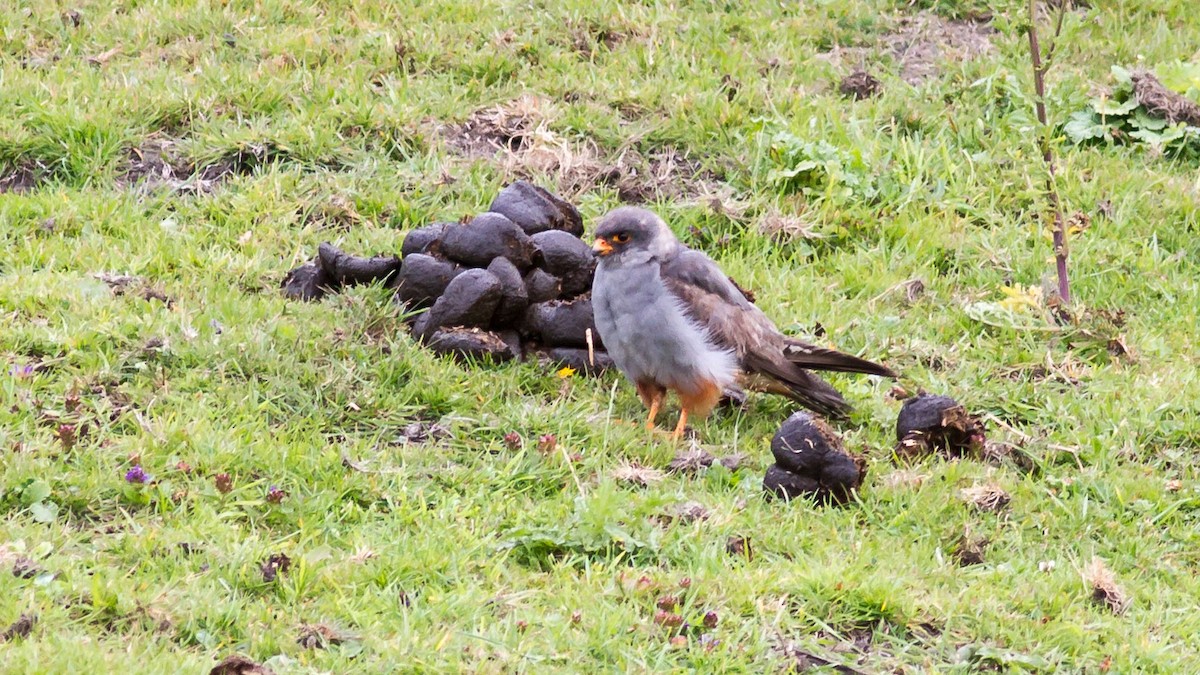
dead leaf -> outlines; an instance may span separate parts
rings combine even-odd
[[[693,474],[698,472],[703,469],[711,466],[715,460],[715,457],[709,453],[697,447],[678,452],[668,465],[668,470],[675,473]]]
[[[1011,500],[1011,495],[995,484],[985,484],[970,487],[960,491],[961,498],[973,505],[976,509],[986,512],[997,512],[1005,508]]]
[[[1092,598],[1094,602],[1109,609],[1114,614],[1121,615],[1129,608],[1131,601],[1124,589],[1117,582],[1115,576],[1100,558],[1095,556],[1083,572],[1084,579],[1090,586],[1092,590]]]
[[[86,58],[89,64],[98,66],[106,63],[120,52],[120,47],[118,46],[97,55]]]
[[[631,484],[643,487],[659,482],[663,479],[664,474],[659,470],[643,466],[635,461],[622,464],[611,473],[612,478],[618,482]]]

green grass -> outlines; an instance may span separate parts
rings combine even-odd
[[[0,9],[0,178],[21,170],[37,189],[0,196],[0,597],[0,628],[35,613],[33,633],[0,649],[5,672],[204,672],[225,655],[241,652],[282,672],[685,670],[764,672],[784,666],[783,641],[867,672],[967,672],[987,666],[1066,672],[1194,672],[1198,667],[1197,355],[1200,201],[1197,167],[1131,147],[1060,147],[1060,186],[1067,209],[1093,216],[1070,250],[1080,325],[1054,332],[981,322],[971,304],[1002,300],[1004,286],[1038,286],[1051,271],[1049,237],[1038,224],[1043,169],[1034,147],[1030,80],[1019,3],[993,7],[994,50],[914,87],[901,82],[894,57],[869,58],[884,93],[861,103],[840,98],[835,83],[856,63],[818,58],[833,45],[870,48],[915,9],[901,3],[537,2],[243,2],[48,3],[19,0]],[[357,253],[394,253],[411,227],[479,212],[522,164],[455,155],[438,129],[527,93],[543,97],[546,130],[609,164],[625,149],[687,152],[730,208],[715,212],[697,187],[651,203],[686,239],[712,253],[783,327],[805,334],[821,323],[827,342],[902,370],[904,387],[953,395],[988,419],[992,440],[1021,445],[1040,468],[928,459],[906,468],[894,462],[891,382],[834,376],[858,410],[839,430],[872,464],[858,502],[839,509],[761,499],[770,436],[791,408],[764,396],[699,426],[704,445],[715,454],[747,453],[746,467],[632,487],[610,477],[626,461],[662,468],[675,450],[629,423],[643,414],[632,388],[615,378],[562,380],[534,363],[465,369],[418,348],[383,288],[358,288],[311,305],[284,301],[276,286],[325,239]],[[1191,59],[1200,31],[1185,0],[1104,3],[1070,19],[1050,82],[1049,110],[1060,124],[1108,79],[1109,66]],[[854,157],[870,193],[782,191],[769,141],[780,131]],[[182,169],[222,164],[230,173],[200,192],[131,186],[124,177],[132,148],[167,139]],[[690,623],[713,610],[720,623],[677,648],[652,617],[661,595],[679,594]],[[1122,616],[1094,603],[1082,569],[1100,557],[1132,599]],[[587,180],[570,193],[589,223],[619,202],[614,186]],[[772,242],[755,225],[773,213],[797,215],[820,239]],[[974,511],[959,490],[994,483],[1013,496],[1001,514]],[[322,651],[296,644],[303,624],[323,624],[355,638]],[[990,540],[984,564],[959,568],[951,554],[964,532]],[[440,420],[450,435],[421,444],[394,442],[412,420]],[[139,283],[116,295],[93,273],[135,274],[171,301],[144,298]],[[702,503],[710,518],[692,523],[660,519],[686,500]],[[268,583],[259,566],[279,552],[292,567]],[[927,291],[911,305],[895,285],[916,277]],[[7,573],[19,556],[44,570],[28,580]],[[750,537],[753,559],[728,554],[729,536]],[[123,475],[139,462],[157,482],[130,487]],[[534,447],[540,434],[555,434],[561,451],[543,456]],[[561,172],[533,167],[532,177],[554,188]],[[955,3],[924,3],[949,15],[972,14]],[[265,499],[272,484],[288,493],[280,505]],[[526,439],[518,451],[502,442],[509,431]],[[82,14],[78,28],[59,18],[69,8]],[[218,473],[231,475],[232,492],[216,490]],[[1130,355],[1110,354],[1111,339],[1128,344]]]

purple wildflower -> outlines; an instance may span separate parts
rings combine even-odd
[[[23,365],[11,364],[9,371],[11,376],[18,378],[24,378],[31,377],[35,372],[35,366],[30,364]]]
[[[140,465],[136,465],[125,473],[125,479],[128,483],[143,484],[149,482],[151,478]]]
[[[266,498],[269,503],[276,504],[282,503],[287,498],[287,492],[275,485],[271,485],[268,490]]]

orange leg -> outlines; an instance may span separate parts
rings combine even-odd
[[[716,382],[708,381],[701,381],[694,389],[686,390],[679,390],[682,407],[679,421],[672,435],[673,440],[677,441],[681,439],[686,429],[689,414],[701,419],[706,418],[719,401],[722,394],[722,389]]]
[[[672,441],[677,442],[682,438],[686,429],[688,413],[687,407],[684,407],[681,411],[679,419],[675,429],[671,435]]]
[[[645,424],[646,430],[653,430],[655,427],[655,420],[660,410],[661,406],[666,390],[656,383],[647,381],[637,383],[637,387],[638,393],[643,402],[649,409],[648,416]]]

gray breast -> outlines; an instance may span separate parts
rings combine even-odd
[[[702,328],[695,325],[683,310],[678,299],[671,295],[661,280],[658,262],[651,260],[635,264],[627,264],[615,269],[602,263],[597,270],[593,290],[593,305],[597,328],[615,365],[632,381],[651,380],[668,387],[691,389],[699,379],[714,380],[724,386],[733,380],[737,367],[732,355],[713,346]]]

